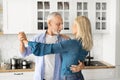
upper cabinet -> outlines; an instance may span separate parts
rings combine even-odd
[[[47,25],[47,18],[48,14],[52,12],[57,11],[62,15],[63,21],[63,28],[62,33],[71,33],[71,28],[74,20],[76,16],[86,16],[90,19],[93,32],[97,32],[102,33],[107,32],[108,28],[107,24],[109,23],[108,18],[107,20],[108,15],[107,17],[108,10],[107,12],[107,5],[108,7],[106,0],[91,0],[93,1],[87,0],[51,0],[3,0],[4,5],[3,6],[4,10],[3,8],[4,17],[3,22],[4,27],[3,30],[5,34],[15,34],[19,32],[19,31],[23,31],[27,33],[34,33],[43,32],[48,28]]]
[[[37,5],[37,11],[35,11],[37,15],[36,14],[37,18],[36,16],[37,21],[36,24],[37,22],[36,29],[37,31],[35,32],[41,32],[47,29],[48,28],[47,25],[47,17],[49,14],[50,13],[56,11],[60,13],[63,19],[63,28],[62,32],[65,33],[69,33],[70,31],[70,16],[73,16],[71,15],[70,14],[71,10],[70,9],[70,5],[71,5],[69,0],[64,1],[62,0],[58,0],[54,1],[50,0],[38,0],[34,3],[36,4],[37,3],[36,7]]]
[[[72,32],[71,29],[73,22],[76,16],[80,16],[83,15],[88,17],[88,11],[91,9],[87,6],[90,6],[88,1],[90,0],[75,0],[73,3],[73,0],[54,0],[56,1],[48,0],[36,0],[35,4],[37,5],[37,7],[35,6],[33,7],[38,9],[36,10],[38,11],[34,11],[37,12],[35,17],[36,17],[37,20],[34,20],[37,22],[36,29],[37,31],[34,32],[41,32],[47,29],[47,17],[49,13],[56,11],[60,13],[63,19],[63,30],[60,32],[65,33],[70,33]]]
[[[34,0],[3,0],[3,26],[4,34],[16,34],[21,31],[23,31],[27,33],[32,33],[33,31],[33,27],[34,27],[32,19],[34,17],[31,15],[34,15],[32,11],[34,10],[32,10],[33,8],[32,4],[33,5],[32,1]]]
[[[96,16],[95,21],[95,30],[98,32],[107,32],[108,31],[107,22],[108,24],[107,20],[108,22],[107,17],[107,2],[105,1],[96,1],[95,4],[95,18]]]
[[[3,9],[2,4],[2,0],[0,2],[0,34],[4,33],[3,32],[3,28],[2,30],[3,26],[2,24],[3,20]]]
[[[47,17],[50,12],[50,8],[51,4],[50,3],[52,2],[48,1],[37,1],[37,28],[35,29],[40,30],[46,30],[48,28],[47,25]]]

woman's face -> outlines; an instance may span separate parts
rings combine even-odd
[[[74,22],[72,26],[72,31],[73,35],[76,35],[77,31],[77,26]]]

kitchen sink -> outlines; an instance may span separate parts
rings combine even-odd
[[[88,62],[90,61],[85,61],[85,66],[107,66],[107,65],[99,61],[92,61]]]

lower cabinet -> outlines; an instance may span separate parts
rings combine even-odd
[[[115,68],[109,68],[107,69],[86,69],[82,70],[83,75],[85,79],[86,80],[110,80],[115,79],[116,71],[115,73]]]
[[[34,72],[9,72],[5,73],[0,73],[0,80],[33,80],[33,76]]]
[[[120,67],[119,70],[116,66],[116,68],[100,69],[83,69],[82,72],[85,79],[86,80],[120,80],[120,78],[118,72],[120,73]],[[0,73],[0,80],[35,80],[33,79],[34,75],[34,72],[8,72],[6,73]]]

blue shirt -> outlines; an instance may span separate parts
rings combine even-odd
[[[81,72],[73,73],[72,72],[70,69],[70,66],[74,64],[74,65],[78,65],[78,60],[83,61],[84,61],[85,58],[88,53],[88,51],[86,51],[86,50],[82,48],[82,42],[77,40],[65,40],[67,41],[63,41],[55,44],[46,44],[34,42],[28,42],[28,45],[31,46],[31,49],[34,55],[35,54],[37,56],[43,56],[47,54],[56,53],[54,54],[61,53],[62,59],[62,64],[61,75],[63,76],[72,75],[76,75]]]
[[[42,56],[35,56],[35,71],[34,80],[43,80],[44,76],[44,68],[45,66],[44,61],[44,57]],[[61,59],[60,54],[56,54],[55,57],[55,64],[54,75],[53,80],[61,80],[60,77],[61,62]],[[46,33],[44,33],[42,34],[36,35],[31,41],[39,42],[43,43],[47,42],[45,41]],[[31,54],[32,54],[31,48],[29,46],[25,48],[25,52],[23,53],[22,54],[23,57],[25,57]],[[66,39],[62,38],[59,34],[57,37],[58,38],[58,42],[65,40]]]

